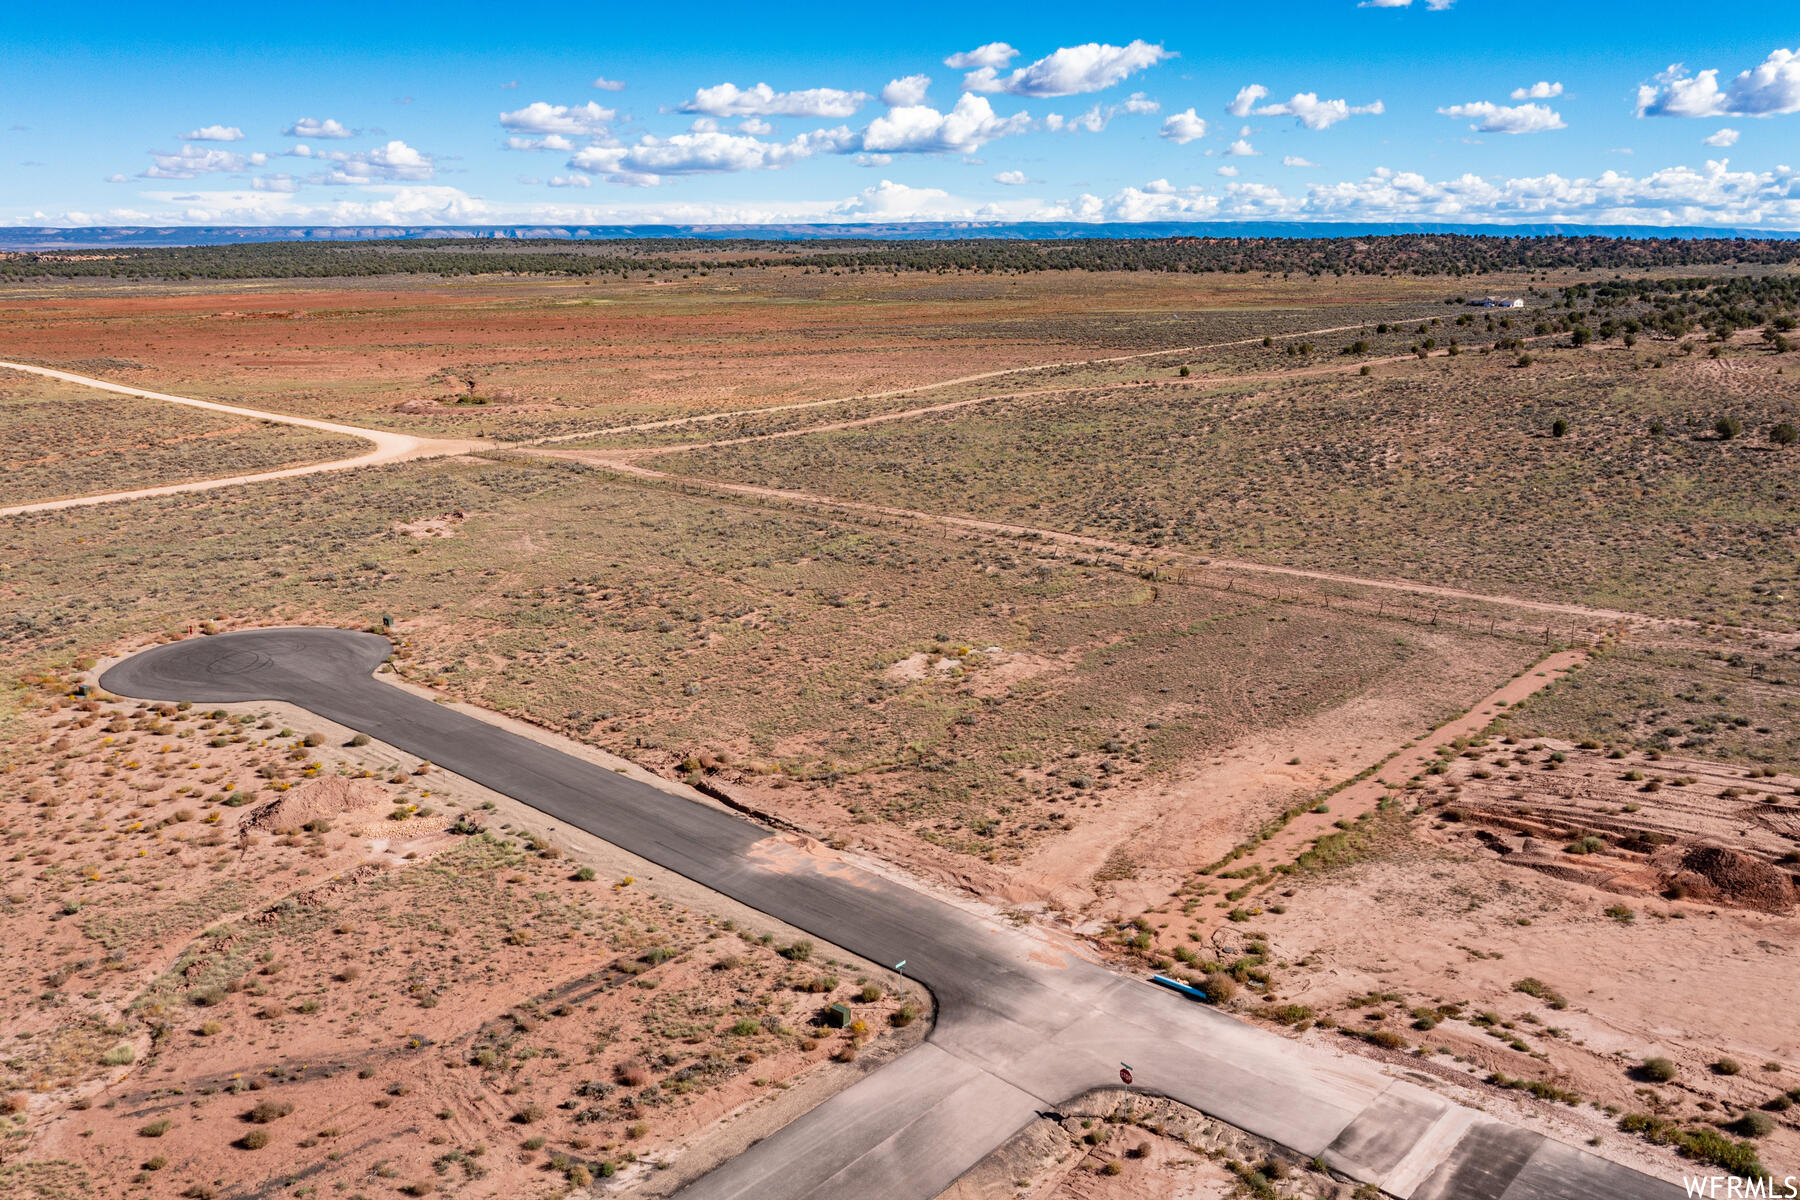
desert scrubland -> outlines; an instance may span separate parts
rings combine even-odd
[[[902,1049],[930,1024],[928,996],[420,761],[276,706],[175,707],[82,693],[97,664],[161,639],[264,625],[394,626],[390,681],[487,710],[677,790],[693,788],[1013,921],[1046,923],[1122,969],[1189,977],[1242,1018],[1397,1063],[1453,1093],[1650,1171],[1800,1169],[1797,880],[1800,870],[1796,535],[1800,359],[1783,349],[1800,307],[1791,266],[1532,264],[1485,275],[944,269],[805,259],[751,266],[687,256],[630,274],[196,279],[16,277],[0,288],[0,357],[288,415],[488,443],[470,454],[0,520],[0,938],[12,950],[0,975],[0,1195],[557,1194],[588,1186],[653,1192]],[[4,500],[19,503],[349,456],[355,442],[4,375]],[[1196,1115],[1105,1095],[1024,1135],[959,1190],[959,1196],[1350,1195]],[[1467,307],[1486,293],[1528,297],[1524,310]],[[834,1000],[854,1007],[849,1030],[820,1023]]]

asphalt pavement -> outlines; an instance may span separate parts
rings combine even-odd
[[[929,1200],[1037,1117],[1086,1092],[1119,1085],[1118,1065],[1131,1062],[1137,1090],[1171,1098],[1406,1200],[1672,1200],[1684,1190],[1460,1105],[1365,1058],[1302,1045],[1149,984],[1064,953],[1042,934],[998,923],[773,833],[739,816],[672,794],[373,678],[392,646],[380,636],[332,629],[272,629],[197,638],[150,648],[111,667],[99,680],[107,691],[135,698],[206,703],[284,701],[430,761],[872,961],[897,964],[932,991],[938,1016],[927,1041],[693,1183],[681,1194],[694,1200],[834,1200],[842,1196]]]

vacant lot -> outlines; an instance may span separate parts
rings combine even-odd
[[[1263,336],[1361,321],[1443,314],[1440,281],[1365,279],[1330,286],[1318,281],[1108,274],[915,278],[776,270],[629,280],[414,280],[302,286],[287,282],[211,285],[207,290],[97,283],[42,289],[15,287],[0,306],[0,340],[11,356],[165,391],[422,434],[542,436],[671,416],[905,387],[1000,368]]]
[[[1219,572],[1159,570],[1109,550],[648,481],[509,450],[0,521],[0,890],[11,1014],[0,1030],[0,1090],[32,1172],[169,1196],[238,1179],[283,1190],[521,1194],[642,1168],[746,1101],[868,1062],[823,1064],[865,1035],[819,1037],[809,1022],[827,997],[856,1002],[874,1031],[903,1003],[880,979],[747,935],[693,898],[631,882],[603,846],[546,839],[542,817],[340,733],[312,746],[297,713],[176,709],[68,697],[77,669],[159,637],[260,624],[395,625],[396,675],[694,784],[835,844],[1092,935],[1105,954],[1201,976],[1234,1007],[1412,1066],[1497,1108],[1536,1105],[1563,1136],[1648,1155],[1704,1126],[1790,1166],[1799,1062],[1782,1018],[1792,913],[1726,902],[1662,863],[1650,833],[1741,849],[1781,873],[1796,744],[1785,638],[1646,628],[1515,710],[1504,724],[1433,752],[1431,733],[1556,647],[1517,628],[1335,585],[1300,602]],[[0,308],[7,354],[168,391],[421,433],[566,436],[684,474],[1057,529],[1164,554],[1242,559],[1793,630],[1795,456],[1766,437],[1800,405],[1796,369],[1749,337],[1685,352],[1653,333],[1576,350],[1541,285],[1525,318],[1446,307],[1466,281],[1111,274],[839,274],[797,266],[737,274],[696,268],[651,279],[13,286]],[[302,433],[9,383],[6,486],[45,490],[80,438],[80,492],[333,456]],[[1016,1174],[1040,1195],[1210,1194],[1258,1164],[1254,1147],[1195,1125],[1136,1135],[1109,1110],[1063,1123]],[[1019,366],[1032,371],[851,404],[630,433],[620,426],[907,387]],[[1713,962],[1734,997],[1767,965],[1771,993],[1720,1017],[1693,964]],[[829,432],[812,427],[959,400],[962,408]],[[1670,1057],[1676,1081],[1632,1078],[1646,1056]],[[1289,833],[1231,859],[1285,812]]]
[[[1110,844],[1133,835],[1131,796],[1172,783],[1187,764],[1375,693],[1359,734],[1405,739],[1464,708],[1530,659],[1531,647],[1137,578],[1081,558],[830,521],[789,510],[698,500],[549,465],[446,461],[18,521],[5,544],[23,565],[7,581],[14,669],[105,653],[123,637],[205,621],[367,625],[385,613],[400,619],[403,672],[453,694],[625,753],[671,774],[703,773],[829,838],[852,838],[949,875],[1024,864],[1037,843],[1093,835]],[[1243,805],[1215,810],[1172,853],[1209,860],[1311,780],[1297,777]],[[1317,740],[1304,748],[1314,771],[1332,770]],[[983,890],[1001,890],[1010,880],[987,874]]]
[[[1800,652],[1738,642],[1705,649],[1680,650],[1626,645],[1610,647],[1581,671],[1532,700],[1515,713],[1513,728],[1519,734],[1582,741],[1792,772],[1800,770]]]
[[[218,709],[62,700],[41,677],[5,751],[14,782],[0,792],[0,926],[10,950],[0,980],[9,1002],[0,1030],[0,1085],[11,1139],[58,1167],[61,1185],[115,1192],[129,1179],[154,1197],[190,1196],[307,1178],[312,1186],[506,1195],[631,1173],[722,1113],[849,1061],[878,1033],[911,1025],[918,1004],[812,945],[753,932],[650,890],[577,838],[560,845],[510,824],[520,810],[394,752],[284,726],[257,706]],[[833,1001],[853,1005],[859,1025],[824,1030],[817,1015]]]
[[[0,506],[275,469],[353,455],[369,448],[363,440],[109,393],[0,370]]]
[[[1655,368],[1670,348],[1641,344],[1636,350],[1558,351],[1523,369],[1506,353],[1382,366],[1374,374],[1244,382],[1229,386],[1170,379],[1138,389],[1084,390],[990,402],[907,420],[652,458],[659,469],[941,512],[956,512],[1147,545],[1532,597],[1779,628],[1793,627],[1792,580],[1800,458],[1766,442],[1764,432],[1800,412],[1800,373],[1783,372],[1783,357],[1750,351],[1722,361],[1683,359]],[[1744,433],[1726,441],[1712,431],[1716,417],[1739,419]]]
[[[1485,1085],[1489,1104],[1523,1104],[1571,1139],[1596,1137],[1610,1155],[1650,1153],[1646,1141],[1686,1150],[1690,1174],[1757,1157],[1779,1177],[1800,1167],[1800,1050],[1785,999],[1799,983],[1794,872],[1800,872],[1800,778],[1657,753],[1617,752],[1501,734],[1453,749],[1442,772],[1413,781],[1352,865],[1302,874],[1244,901],[1248,916],[1197,949],[1238,971],[1251,1007],[1319,1038],[1357,1038],[1405,1055],[1445,1081]]]

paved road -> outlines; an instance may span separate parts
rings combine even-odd
[[[1681,1189],[1455,1104],[1364,1059],[1306,1047],[1056,950],[1043,936],[1001,925],[782,838],[730,813],[680,798],[376,680],[371,675],[392,650],[385,638],[340,630],[289,629],[242,632],[157,646],[117,664],[101,676],[102,687],[128,697],[203,702],[286,701],[431,761],[878,963],[908,962],[907,972],[932,990],[939,1016],[926,1042],[692,1184],[682,1195],[698,1200],[833,1200],[845,1196],[928,1200],[1034,1119],[1086,1091],[1116,1085],[1118,1064],[1131,1062],[1142,1090],[1167,1096],[1409,1200],[1673,1200]]]
[[[198,399],[144,390],[59,370],[26,364],[0,362],[0,369],[18,371],[114,393],[349,436],[372,442],[374,448],[362,455],[277,470],[33,503],[0,508],[0,517],[206,490],[428,457],[461,454],[490,444],[482,441],[423,438],[390,431],[363,428],[279,413],[267,412]]]

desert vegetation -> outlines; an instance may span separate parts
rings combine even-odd
[[[237,611],[261,624],[321,620],[360,627],[394,613],[408,635],[394,666],[404,677],[628,755],[678,778],[706,778],[835,839],[906,831],[909,856],[1006,865],[1104,812],[1113,794],[1170,778],[1179,766],[1256,730],[1276,728],[1384,682],[1436,672],[1465,635],[1416,636],[1377,620],[1143,579],[1076,554],[947,541],[922,531],[869,529],[784,510],[691,499],[652,489],[592,490],[588,476],[546,463],[420,465],[271,485],[227,497],[168,498],[139,509],[50,514],[17,523],[8,542],[33,565],[19,576],[11,630],[15,666],[73,664],[147,624],[176,633],[216,615],[215,596],[230,591]],[[1466,656],[1479,667],[1442,688],[1407,685],[1425,726],[1480,695],[1531,649],[1469,633]],[[128,547],[127,577],[171,580],[145,605],[115,608],[73,587],[88,572],[109,576]],[[423,517],[455,510],[470,514],[449,538],[416,538],[388,515]],[[145,518],[156,513],[191,536],[140,541]],[[1296,663],[1295,646],[1330,649]],[[613,530],[607,537],[546,530]]]
[[[7,745],[9,780],[0,797],[1,919],[14,952],[0,980],[11,1000],[0,1042],[0,1096],[8,1097],[8,1139],[57,1164],[65,1187],[129,1180],[153,1194],[173,1196],[285,1177],[494,1194],[613,1176],[714,1117],[908,1022],[888,1018],[914,1002],[822,947],[799,962],[776,952],[776,937],[695,911],[612,871],[571,870],[571,852],[512,824],[492,801],[377,749],[332,745],[253,706],[215,709],[70,697],[66,678],[31,678]],[[828,1030],[820,1014],[832,1002],[853,1006],[852,1027]]]
[[[255,407],[495,442],[476,454],[1,522],[0,928],[21,951],[0,974],[13,1003],[0,1034],[8,1187],[71,1179],[158,1195],[225,1195],[231,1178],[353,1192],[515,1194],[644,1175],[782,1091],[836,1086],[930,1025],[929,1004],[814,938],[759,926],[431,766],[272,706],[152,706],[76,691],[98,661],[158,639],[293,622],[387,629],[396,643],[382,677],[507,715],[581,750],[1042,923],[1128,969],[1172,972],[1247,1019],[1426,1074],[1457,1095],[1668,1175],[1686,1161],[1743,1172],[1795,1162],[1794,1065],[1780,1031],[1778,947],[1793,941],[1793,482],[1793,275],[1772,243],[1398,241],[1317,244],[394,246],[124,254],[78,279],[16,270],[0,325],[10,356]],[[995,1161],[1052,1195],[1145,1195],[1184,1173],[1210,1187],[1331,1195],[1326,1176],[1198,1119],[1097,1098]],[[235,472],[318,449],[291,430],[186,427],[187,414],[79,400],[17,380],[0,401],[30,452],[5,477],[21,493]],[[1739,1000],[1727,1014],[1682,965],[1697,961]],[[1354,576],[1322,580],[1229,569],[1231,560]],[[1461,597],[1366,586],[1356,579],[1466,588]],[[1487,292],[1525,297],[1523,309],[1470,308]],[[1550,615],[1507,599],[1589,605]]]
[[[1263,272],[1342,276],[1399,273],[1453,277],[1507,270],[1611,269],[1793,263],[1800,251],[1787,239],[1681,239],[1405,234],[1357,238],[1177,237],[1047,240],[960,238],[949,242],[840,239],[818,242],[773,242],[750,239],[430,239],[342,244],[307,242],[159,248],[112,248],[102,255],[20,251],[0,257],[0,281],[37,278],[244,279],[409,275],[528,274],[581,275],[684,274],[794,266],[832,272],[1015,273],[1064,271]]]
[[[0,506],[269,470],[354,455],[368,448],[360,439],[186,408],[0,371]]]
[[[650,460],[658,469],[937,512],[953,512],[1149,546],[1703,619],[1782,628],[1791,620],[1785,592],[1796,463],[1769,435],[1800,408],[1800,376],[1766,350],[1721,362],[1697,356],[1655,367],[1667,350],[1643,343],[1598,355],[1565,349],[1524,371],[1499,356],[1478,354],[1383,369],[1379,374],[1197,385],[1174,378],[1125,389],[1079,389],[1007,399],[881,424],[684,452]],[[1729,414],[1746,436],[1722,436],[1714,426]]]

